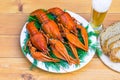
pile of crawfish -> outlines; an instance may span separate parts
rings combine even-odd
[[[31,54],[33,58],[34,58],[43,62],[59,62],[60,60],[61,59],[67,61],[69,65],[74,64],[79,64],[80,62],[79,55],[78,57],[77,49],[75,48],[79,48],[85,51],[88,51],[88,35],[86,29],[82,26],[78,24],[77,25],[77,20],[76,20],[72,17],[71,16],[68,12],[64,12],[62,9],[55,7],[53,8],[51,8],[46,11],[45,11],[41,9],[36,10],[31,13],[30,16],[36,16],[40,24],[42,24],[40,29],[38,30],[35,25],[35,22],[33,21],[27,23],[26,27],[30,35],[30,39],[27,41],[27,45],[29,48]],[[74,58],[68,54],[68,53],[64,44],[68,44],[69,45],[72,52],[74,56]],[[56,21],[49,19],[47,15],[45,14],[50,13],[56,16]],[[81,42],[78,37],[78,30],[82,31],[81,32],[81,35],[83,39],[84,43]],[[49,45],[52,51],[52,53],[58,58],[54,58],[50,56],[49,51],[48,45]],[[65,42],[64,38],[68,39],[67,40],[67,42]]]

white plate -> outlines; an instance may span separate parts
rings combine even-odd
[[[103,63],[111,69],[115,71],[120,72],[120,63],[116,63],[111,61],[109,57],[107,56],[102,52],[102,54],[100,55],[100,59],[101,59]],[[100,45],[99,46],[100,50],[102,51],[102,49]],[[100,37],[98,39],[99,41],[99,45],[100,43]]]
[[[29,34],[28,33],[26,29],[26,27],[27,21],[26,23],[23,27],[22,32],[21,30],[20,40],[20,44],[23,52],[29,61],[33,64],[39,68],[49,72],[60,73],[65,73],[74,71],[80,69],[89,63],[93,57],[95,53],[95,49],[92,48],[92,45],[93,47],[96,43],[96,36],[93,35],[88,38],[91,40],[91,44],[89,45],[89,49],[86,55],[85,57],[84,55],[84,57],[80,64],[76,66],[77,65],[72,65],[66,64],[64,64],[69,66],[65,67],[64,67],[60,65],[59,64],[59,69],[56,70],[56,67],[54,70],[54,65],[49,67],[46,67],[44,62],[43,62],[33,59],[29,52],[25,52],[24,49],[25,44],[26,46],[25,42],[27,37],[25,36]],[[92,28],[89,24],[84,18],[79,15],[67,10],[68,13],[78,21],[81,22],[84,27],[88,26],[88,32],[93,32],[94,33],[93,29]]]

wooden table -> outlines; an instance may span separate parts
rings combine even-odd
[[[32,65],[31,64],[26,58],[23,54],[21,50],[19,42],[20,36],[20,34],[22,27],[26,21],[28,16],[30,12],[36,9],[41,8],[47,9],[51,7],[57,6],[62,8],[63,9],[67,9],[74,12],[79,14],[85,18],[86,20],[90,21],[91,5],[91,0],[20,0],[0,0],[0,46],[0,80],[120,80],[120,73],[118,73],[110,69],[102,63],[98,57],[96,56],[94,56],[94,57],[90,63],[81,69],[73,72],[64,74],[60,74],[50,73],[37,68],[35,68],[32,70],[31,70],[28,68]],[[105,27],[117,21],[120,21],[120,0],[113,0],[112,6],[111,7],[103,23]]]

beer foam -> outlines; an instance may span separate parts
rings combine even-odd
[[[112,0],[92,0],[92,5],[93,9],[94,9],[98,12],[106,12],[109,8],[111,4]]]

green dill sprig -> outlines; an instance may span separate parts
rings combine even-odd
[[[62,10],[65,12],[68,10],[66,9]]]
[[[99,58],[102,54],[102,51],[98,48],[96,48],[96,53]]]
[[[97,37],[97,34],[92,31],[91,30],[88,34],[88,37],[95,36]]]
[[[36,16],[28,16],[28,21],[27,19],[28,22],[35,21],[39,22],[39,21]]]
[[[26,53],[30,53],[28,46],[26,45],[28,40],[29,40],[30,36],[27,31],[25,32],[24,32],[26,37],[26,39],[25,37],[23,44],[24,42],[24,47],[23,45],[22,50],[25,56],[26,55],[28,54]]]
[[[56,16],[50,13],[47,13],[47,17],[52,20],[56,20]]]

